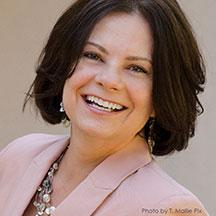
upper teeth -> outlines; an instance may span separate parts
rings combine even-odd
[[[123,108],[124,107],[118,104],[111,103],[107,101],[105,101],[101,99],[94,96],[87,96],[87,100],[92,101],[90,102],[94,102],[100,105],[101,106],[111,109],[115,109],[119,110]]]

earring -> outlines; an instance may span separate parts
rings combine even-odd
[[[148,144],[150,152],[151,153],[152,153],[154,145],[155,145],[155,141],[153,139],[153,129],[155,121],[155,119],[152,119],[150,123],[149,129]]]
[[[70,125],[70,121],[65,117],[63,120],[62,118],[62,122],[65,128],[68,128]],[[60,105],[60,110],[58,110],[62,113],[64,113],[65,112],[63,104],[63,102],[61,102]]]
[[[65,128],[68,128],[70,125],[70,121],[66,119],[68,118],[65,117],[62,121],[63,124]]]
[[[58,111],[62,112],[65,112],[63,104],[63,102],[61,102],[60,105],[60,110]]]

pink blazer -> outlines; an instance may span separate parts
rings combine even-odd
[[[122,150],[108,157],[93,170],[60,204],[52,215],[55,216],[151,216],[161,216],[168,215],[168,212],[177,213],[173,215],[196,216],[204,216],[208,215],[204,207],[195,195],[194,195],[187,189],[179,184],[172,178],[165,173],[147,151],[147,147],[143,146],[142,148],[133,152],[127,153]],[[61,135],[35,134],[31,134],[17,139],[12,142],[0,152],[0,216],[21,216],[24,212],[52,163],[54,162],[65,148],[69,141],[69,136]]]

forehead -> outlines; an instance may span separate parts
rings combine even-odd
[[[152,48],[153,45],[151,31],[150,27],[148,23],[141,15],[133,13],[134,14],[118,13],[114,13],[106,16],[97,23],[93,29],[89,39],[91,42],[95,42],[100,44],[111,49],[112,48],[117,48],[118,50],[134,52],[139,52],[136,54],[143,54],[151,56]]]

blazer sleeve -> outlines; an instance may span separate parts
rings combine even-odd
[[[16,161],[18,156],[23,156],[18,153],[22,151],[21,147],[20,149],[21,144],[22,144],[32,136],[30,133],[29,135],[27,135],[17,138],[4,147],[0,152],[0,173],[6,168],[15,161]]]
[[[5,168],[3,167],[5,167],[5,163],[4,159],[3,159],[5,155],[10,147],[8,144],[7,146],[3,148],[0,152],[0,184],[3,177],[3,172]]]
[[[5,147],[0,151],[0,186],[1,184],[0,191],[0,215],[1,213],[1,207],[5,205],[3,204],[9,201],[7,200],[10,200],[10,194],[12,194],[15,184],[16,181],[13,179],[19,179],[21,174],[19,171],[20,161],[17,153],[19,148],[19,143],[22,138],[17,138],[11,142]]]
[[[22,175],[29,163],[34,157],[40,150],[36,145],[34,145],[37,141],[38,143],[42,142],[40,141],[46,137],[39,134],[28,134],[21,137],[17,138],[11,142],[5,147],[0,151],[0,184],[3,183],[7,182],[9,177],[19,178]],[[9,181],[8,184],[9,186]]]
[[[14,159],[13,154],[10,154],[11,148],[12,150],[15,144],[16,144],[18,139],[21,139],[19,138],[17,139],[16,139],[11,142],[0,151],[0,181],[2,176],[3,176],[3,171],[7,169],[7,165],[11,163],[10,162],[14,160],[15,158]]]
[[[14,141],[10,143],[6,146],[0,151],[0,167],[2,165],[3,161],[3,157],[6,153],[10,147],[11,145]]]

